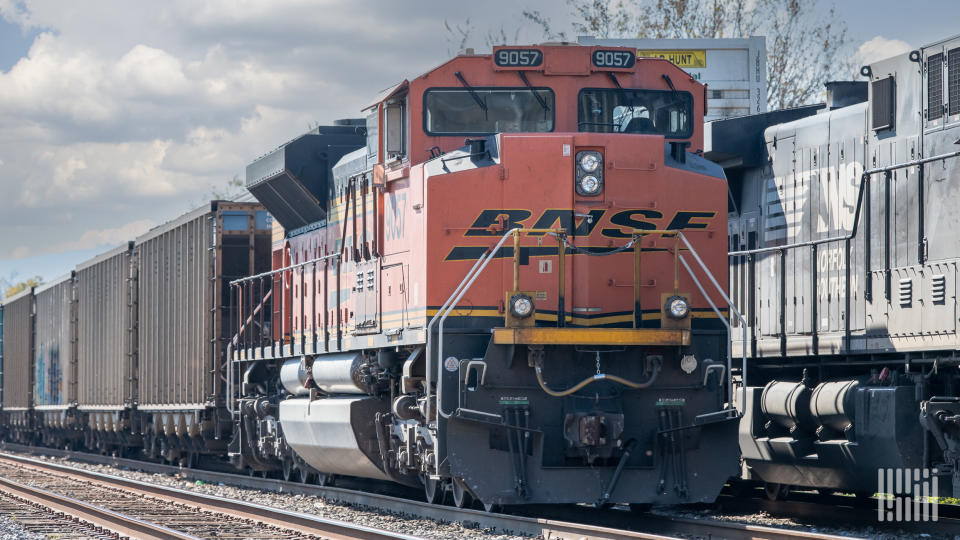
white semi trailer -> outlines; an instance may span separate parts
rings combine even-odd
[[[766,50],[764,37],[709,39],[603,39],[588,36],[577,38],[581,45],[601,45],[631,47],[637,50],[638,57],[658,57],[667,59],[691,74],[694,78],[708,86],[708,109],[705,121],[766,112]]]

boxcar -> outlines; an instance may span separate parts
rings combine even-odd
[[[77,379],[76,360],[76,315],[77,297],[75,283],[75,272],[36,288],[35,293],[33,402],[37,420],[42,428],[39,432],[47,443],[60,446],[63,441],[79,436],[76,411],[76,383]]]
[[[4,301],[4,367],[2,411],[12,439],[21,442],[28,442],[32,437],[32,409],[33,371],[32,367],[33,347],[34,302],[33,289],[30,288]]]
[[[225,409],[224,388],[225,352],[230,335],[227,297],[230,280],[269,269],[269,219],[260,204],[215,201],[152,230],[136,240],[138,279],[138,408],[142,413],[144,444],[149,455],[161,454],[170,460],[224,447],[232,429],[231,420]]]
[[[77,399],[79,411],[85,415],[88,428],[86,447],[104,449],[109,445],[125,447],[139,442],[139,430],[133,414],[137,399],[137,374],[136,335],[137,329],[136,292],[137,276],[132,241],[78,265],[76,270],[77,292],[82,300],[79,304],[77,361]]]

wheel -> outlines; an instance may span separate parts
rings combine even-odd
[[[750,483],[746,481],[735,480],[731,480],[726,488],[726,492],[733,497],[738,497],[749,496],[754,486]]]
[[[489,513],[500,513],[503,509],[503,505],[496,503],[488,503],[484,502],[483,505],[484,510]]]
[[[456,507],[461,509],[471,507],[473,497],[468,491],[462,480],[454,479],[452,482],[452,490],[453,502]]]
[[[785,484],[771,483],[764,483],[764,490],[767,497],[770,501],[776,501],[784,499],[789,495],[790,490],[790,486]]]
[[[652,507],[652,503],[630,503],[629,505],[631,512],[636,513],[645,513],[649,511]]]
[[[312,474],[305,466],[298,467],[299,475],[299,481],[304,484],[308,484],[310,482]]]
[[[424,490],[426,502],[433,504],[441,504],[444,497],[443,487],[440,480],[430,478],[428,475],[422,475],[421,480],[424,486]]]

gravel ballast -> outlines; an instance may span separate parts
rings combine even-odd
[[[442,522],[389,512],[380,509],[343,504],[320,497],[267,491],[189,480],[185,478],[168,474],[148,473],[105,465],[83,463],[62,458],[44,457],[20,454],[31,458],[81,469],[215,496],[240,500],[274,508],[314,515],[324,518],[358,524],[372,528],[432,539],[445,540],[465,539],[476,540],[509,540],[529,537],[486,530],[469,528],[459,523]]]

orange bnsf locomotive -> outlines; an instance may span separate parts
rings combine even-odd
[[[489,507],[504,504],[618,502],[642,505],[713,501],[726,480],[739,469],[725,298],[718,284],[727,283],[727,183],[720,167],[702,158],[705,87],[665,60],[637,59],[632,49],[542,45],[494,48],[492,55],[463,54],[420,76],[390,88],[365,109],[366,118],[319,127],[255,161],[247,169],[247,187],[274,217],[273,270],[234,281],[230,291],[234,339],[230,342],[226,406],[237,425],[228,452],[236,465],[327,481],[337,475],[384,479],[424,488],[428,500],[439,501],[449,492],[458,507],[474,499]]]

